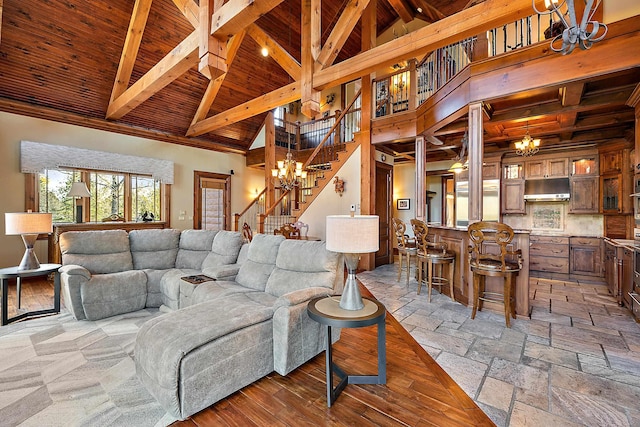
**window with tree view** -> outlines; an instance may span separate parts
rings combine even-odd
[[[70,170],[47,170],[39,175],[39,190],[40,212],[52,212],[54,222],[74,222],[74,209],[75,201],[67,195],[73,181],[83,181],[87,184],[91,197],[84,201],[89,216],[88,220],[92,222],[99,222],[110,217],[124,218],[125,221],[161,220],[161,185],[160,181],[149,176],[121,173],[94,171]]]

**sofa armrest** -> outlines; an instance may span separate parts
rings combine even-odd
[[[274,311],[281,307],[293,306],[310,300],[316,297],[332,295],[332,290],[325,287],[312,287],[290,292],[279,297],[274,304]]]
[[[274,370],[284,376],[324,350],[326,346],[326,328],[309,317],[307,313],[308,301],[315,297],[324,296],[332,294],[331,290],[325,287],[313,287],[291,292],[278,298],[274,305],[273,330]],[[340,328],[332,328],[332,342],[336,342],[340,336]]]
[[[208,276],[217,280],[234,280],[240,268],[241,264],[227,264],[213,267],[208,267],[202,270],[202,273]]]
[[[84,277],[88,280],[91,279],[91,273],[85,268],[81,266],[77,265],[63,265],[59,270],[60,274],[65,273],[69,275],[80,275]]]
[[[82,303],[81,289],[83,284],[87,283],[92,277],[91,273],[84,267],[77,265],[64,265],[59,270],[60,274],[61,288],[65,306],[76,320],[82,320],[86,319],[86,315]]]

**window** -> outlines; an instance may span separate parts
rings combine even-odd
[[[164,220],[162,210],[162,186],[159,180],[149,176],[124,173],[117,173],[98,171],[72,170],[57,170],[49,169],[38,175],[39,212],[52,212],[54,222],[74,222],[74,199],[66,196],[73,181],[85,181],[92,197],[83,200],[85,208],[85,219],[92,222],[100,222],[109,217],[114,216],[122,217],[127,221],[143,221],[143,215],[156,221]]]

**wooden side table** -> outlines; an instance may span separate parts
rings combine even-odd
[[[9,323],[29,317],[60,312],[60,275],[58,271],[61,266],[60,264],[41,264],[40,268],[32,270],[18,270],[18,267],[0,268],[0,290],[2,294],[2,302],[1,325],[3,326]],[[54,273],[54,308],[22,313],[12,318],[8,318],[8,290],[9,280],[14,278],[17,279],[20,288],[22,278],[42,276]],[[21,289],[17,288],[19,302]]]
[[[328,408],[332,405],[347,384],[386,384],[386,326],[385,322],[386,312],[385,306],[378,301],[363,297],[364,308],[360,310],[345,310],[339,307],[339,296],[328,296],[315,298],[309,302],[307,309],[310,318],[327,327],[326,357],[327,401]],[[369,326],[377,324],[378,375],[349,375],[333,362],[331,331],[331,327],[348,328],[357,328]],[[340,379],[339,383],[333,388],[333,375],[334,371]]]

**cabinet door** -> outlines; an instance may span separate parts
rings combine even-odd
[[[524,180],[506,180],[508,181],[503,181],[502,188],[501,210],[503,214],[525,214],[526,212],[524,197]]]
[[[489,162],[484,164],[483,165],[483,179],[499,179],[500,177],[500,163],[498,162]]]
[[[546,173],[546,177],[568,177],[568,158],[560,158],[558,159],[551,159],[547,161]]]
[[[572,246],[570,249],[570,274],[580,274],[594,276],[600,276],[600,263],[599,248],[591,246]]]
[[[602,174],[614,172],[620,172],[622,169],[622,151],[611,151],[609,152],[601,153],[600,160],[600,171]]]
[[[571,213],[598,213],[599,183],[598,177],[571,177],[569,211]]]
[[[622,300],[625,306],[630,307],[631,305],[631,299],[629,295],[633,287],[634,269],[633,260],[634,262],[634,251],[626,248],[623,251],[623,256],[622,267],[623,271],[622,276],[622,283],[620,284],[622,296]]]
[[[525,175],[527,179],[538,178],[545,178],[545,160],[528,160],[525,164]]]
[[[621,194],[622,188],[621,177],[618,173],[617,175],[601,176],[600,190],[601,192],[601,209],[602,213],[621,213]]]

